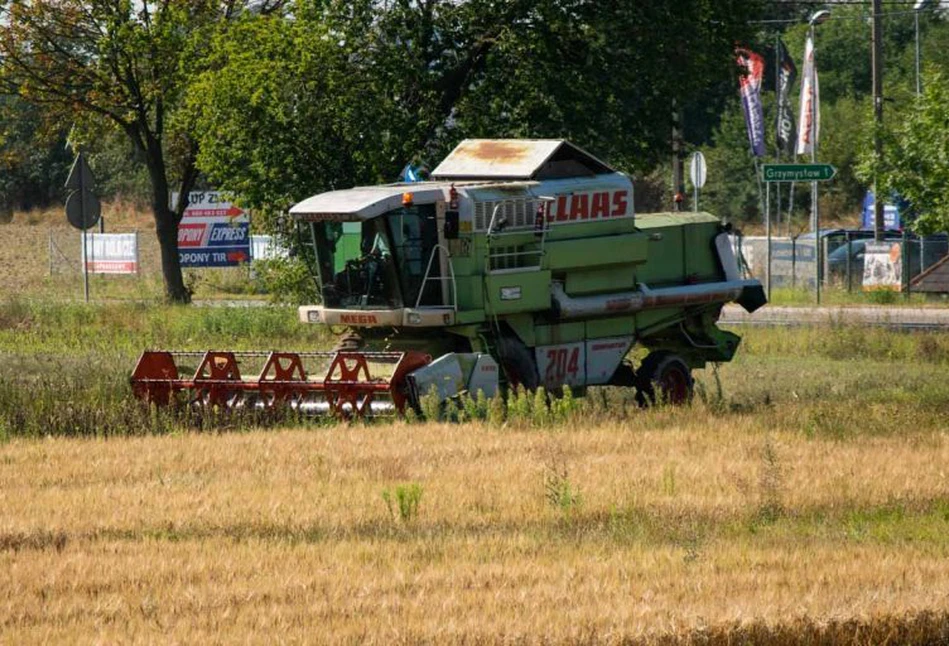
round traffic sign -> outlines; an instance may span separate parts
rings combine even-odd
[[[704,155],[700,152],[696,151],[691,157],[690,166],[690,179],[693,186],[697,188],[703,188],[706,182],[707,170]]]
[[[74,227],[81,230],[86,230],[96,225],[100,219],[101,209],[101,204],[98,198],[90,191],[73,190],[68,196],[66,202],[66,214],[68,222]]]

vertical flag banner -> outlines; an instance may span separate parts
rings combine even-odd
[[[813,40],[809,36],[806,42],[800,99],[800,106],[798,135],[796,151],[798,155],[808,154],[815,150],[815,143],[819,137],[820,118],[819,109],[819,83],[814,58],[815,53]]]
[[[740,48],[736,50],[737,62],[742,71],[740,79],[740,90],[749,141],[752,153],[757,157],[765,156],[765,143],[763,109],[760,92],[765,66],[763,57],[749,50]]]
[[[796,135],[793,111],[790,98],[791,88],[796,80],[797,69],[782,40],[778,40],[777,49],[775,53],[778,63],[778,76],[776,84],[776,101],[777,105],[776,142],[779,150],[790,155],[794,154]]]

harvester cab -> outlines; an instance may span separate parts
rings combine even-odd
[[[718,219],[705,213],[635,214],[631,179],[575,146],[563,140],[465,140],[432,173],[431,181],[356,188],[314,195],[291,208],[291,216],[309,232],[320,303],[299,308],[302,322],[346,327],[357,332],[365,348],[320,356],[329,368],[306,369],[302,353],[279,353],[293,367],[243,378],[230,352],[212,379],[208,368],[184,379],[174,359],[143,356],[132,382],[145,399],[171,400],[178,391],[190,392],[191,403],[209,400],[265,407],[285,402],[302,410],[355,417],[417,406],[422,395],[433,391],[441,399],[482,391],[489,397],[513,385],[559,392],[565,385],[580,391],[591,385],[631,386],[644,404],[660,395],[672,402],[687,402],[693,389],[691,370],[732,358],[741,339],[715,325],[724,304],[734,300],[752,312],[766,302],[760,282],[741,276],[727,232]],[[635,346],[645,347],[646,355],[636,366],[628,357]],[[381,363],[390,366],[381,377],[377,370]]]

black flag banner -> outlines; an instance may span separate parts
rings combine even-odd
[[[777,102],[777,120],[776,129],[778,150],[793,156],[796,143],[795,122],[790,99],[791,88],[796,79],[797,69],[783,42],[778,39],[776,55],[778,62],[778,76],[776,84]]]

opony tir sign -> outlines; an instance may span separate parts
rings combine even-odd
[[[188,195],[188,203],[179,227],[178,245],[180,262],[183,267],[215,267],[232,266],[251,261],[250,251],[249,218],[246,212],[223,199],[220,193],[213,191],[196,191]],[[173,202],[177,202],[178,196],[173,196]]]
[[[763,164],[762,169],[763,181],[768,182],[797,182],[826,181],[832,179],[836,173],[836,168],[829,164]]]

